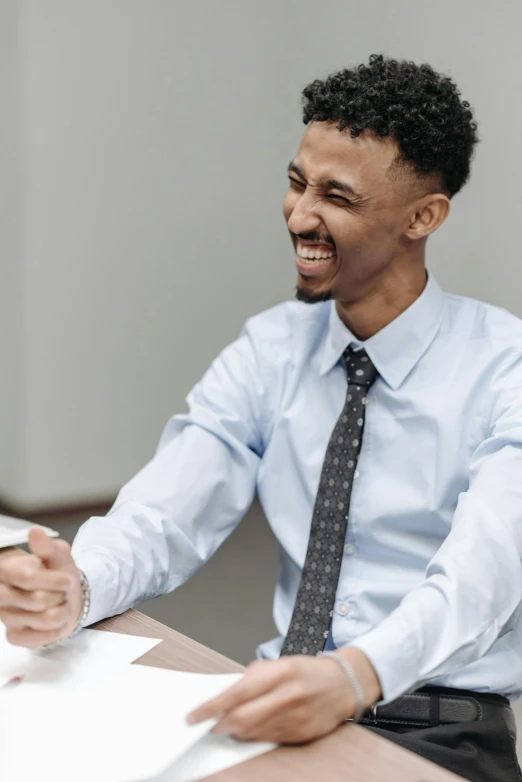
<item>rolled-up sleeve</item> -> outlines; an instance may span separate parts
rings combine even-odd
[[[264,448],[263,431],[265,396],[270,385],[269,373],[245,327],[240,338],[221,354],[187,398],[189,414],[174,416],[166,426],[154,458],[121,490],[113,507],[106,517],[93,517],[82,526],[73,545],[73,556],[79,568],[87,575],[91,588],[91,605],[86,625],[124,611],[142,601],[170,591],[183,583],[206,561],[233,530],[251,504],[255,490],[258,465]]]
[[[522,364],[517,357],[495,378],[494,403],[488,436],[478,447],[471,458],[469,489],[460,495],[450,533],[428,567],[423,582],[406,596],[396,610],[374,628],[353,643],[367,655],[380,678],[384,701],[390,701],[404,693],[433,679],[453,672],[481,658],[501,635],[510,631],[512,618],[520,607],[522,590]]]

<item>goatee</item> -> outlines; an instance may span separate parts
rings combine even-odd
[[[328,301],[332,299],[332,290],[327,290],[320,293],[311,293],[302,288],[298,284],[296,287],[296,291],[295,295],[297,300],[309,304],[314,304]]]

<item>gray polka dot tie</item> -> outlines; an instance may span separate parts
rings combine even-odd
[[[323,650],[329,631],[341,566],[347,526],[351,492],[362,441],[368,390],[377,377],[377,371],[363,350],[355,351],[349,347],[344,353],[348,382],[346,402],[331,436],[325,456],[313,514],[307,552],[291,621],[281,654],[299,654],[316,655]]]

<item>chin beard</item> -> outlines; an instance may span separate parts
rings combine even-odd
[[[327,290],[320,293],[310,293],[305,290],[298,285],[296,287],[296,299],[301,302],[309,304],[314,304],[331,300],[333,295],[331,290]]]

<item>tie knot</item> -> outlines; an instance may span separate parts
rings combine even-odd
[[[373,364],[364,350],[354,350],[350,345],[343,354],[346,365],[348,380],[350,384],[362,385],[370,387],[377,377],[377,371]]]

